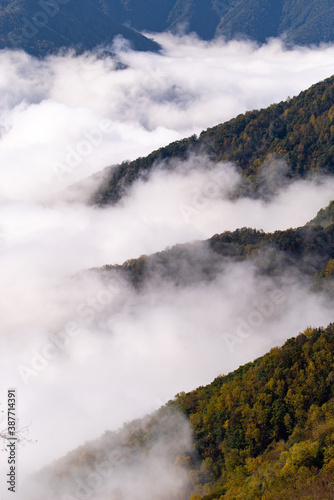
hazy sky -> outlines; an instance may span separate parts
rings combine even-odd
[[[277,283],[257,277],[250,264],[237,264],[221,270],[214,282],[179,288],[156,279],[139,295],[123,283],[110,293],[108,280],[80,273],[88,268],[124,262],[128,258],[159,251],[173,244],[208,238],[216,233],[250,225],[268,231],[303,225],[333,198],[333,181],[298,182],[281,188],[270,202],[246,200],[229,201],[228,194],[240,179],[236,167],[230,164],[211,165],[209,180],[207,158],[193,158],[170,175],[158,169],[147,183],[138,182],[118,206],[101,210],[79,202],[67,202],[63,189],[108,165],[145,155],[154,149],[228,119],[244,111],[265,106],[291,96],[333,73],[334,48],[283,50],[278,40],[260,48],[243,42],[207,43],[162,34],[155,38],[164,46],[163,55],[127,52],[119,54],[119,59],[128,69],[115,70],[113,61],[88,55],[52,57],[39,62],[22,53],[0,52],[0,115],[0,218],[1,354],[2,403],[7,387],[17,386],[21,425],[31,424],[30,438],[39,442],[20,450],[20,472],[22,476],[83,442],[159,407],[177,392],[208,383],[218,374],[226,373],[311,325],[318,326],[332,321],[331,309],[296,279],[280,283],[281,298],[275,302]],[[39,357],[44,350],[52,355],[47,339],[76,323],[80,327],[47,362]],[[249,317],[259,318],[259,307],[271,298],[260,326],[249,326]],[[33,368],[36,374],[22,378],[22,366]],[[247,335],[230,341],[247,322]]]

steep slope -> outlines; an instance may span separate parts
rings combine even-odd
[[[334,41],[334,7],[329,0],[322,0],[316,3],[309,0],[164,0],[158,2],[151,0],[77,0],[1,0],[0,5],[0,48],[22,48],[34,55],[42,56],[63,47],[77,46],[82,49],[90,49],[99,44],[109,42],[119,33],[132,42],[133,47],[138,50],[158,50],[158,45],[133,30],[156,32],[172,31],[177,32],[193,32],[203,39],[209,40],[217,36],[223,36],[228,39],[241,36],[263,43],[269,38],[284,35],[287,42],[305,45]],[[123,24],[132,28],[126,28]]]
[[[270,233],[248,228],[237,229],[233,232],[228,231],[214,236],[206,241],[189,243],[175,246],[167,250],[148,256],[144,255],[137,259],[128,260],[122,265],[105,266],[102,270],[110,273],[119,272],[137,289],[141,289],[153,279],[170,281],[177,285],[188,286],[201,281],[209,281],[215,278],[224,264],[232,262],[252,261],[259,274],[274,277],[278,277],[290,270],[294,275],[298,273],[308,279],[316,291],[323,291],[323,281],[334,274],[334,219],[333,202],[325,210],[321,210],[315,219],[303,227]],[[332,286],[326,292],[333,294]],[[94,269],[94,272],[100,272],[100,269]]]
[[[203,460],[202,464],[211,475],[211,483],[195,488],[201,495],[192,498],[200,498],[203,493],[212,493],[206,499],[270,499],[333,498],[334,470],[334,452],[333,441],[334,421],[333,417],[334,401],[333,397],[334,359],[334,324],[325,329],[309,329],[297,337],[287,341],[281,349],[276,348],[266,355],[226,376],[218,377],[212,384],[187,394],[178,395],[174,405],[187,415],[194,429],[196,447]]]
[[[310,221],[307,225],[320,225],[325,228],[329,227],[330,225],[334,223],[334,201],[330,203],[330,204],[327,208],[320,210],[315,218]]]
[[[315,278],[315,285],[314,289],[319,292],[325,293],[333,297],[334,295],[334,259],[332,256],[323,266],[321,270],[316,273]],[[326,209],[320,210],[316,217],[311,221],[306,225],[310,227],[322,226],[326,231],[333,225],[334,219],[334,202],[331,202],[329,206]],[[328,237],[328,247],[333,242],[332,237]]]
[[[168,18],[177,0],[162,0],[158,2],[154,0],[94,0],[104,12],[118,20],[119,22],[129,24],[138,30],[145,30],[155,32],[164,32],[168,27]]]
[[[257,196],[261,182],[261,164],[274,158],[283,159],[289,166],[288,178],[305,177],[318,173],[334,173],[334,76],[313,86],[296,97],[258,111],[251,111],[232,120],[202,132],[198,138],[194,136],[171,144],[153,152],[148,156],[110,168],[106,171],[105,180],[93,198],[92,202],[101,205],[118,202],[135,181],[141,178],[146,179],[157,166],[162,163],[164,169],[174,169],[177,160],[181,162],[191,155],[205,155],[214,162],[229,160],[239,166],[246,181],[241,194]]]
[[[178,0],[171,11],[167,20],[168,24],[167,30],[177,31],[179,26],[189,32],[194,32],[203,39],[212,39],[214,36],[221,12],[219,8],[219,2],[207,2],[207,0],[194,0],[190,1]],[[221,5],[224,2],[220,2]]]
[[[0,3],[0,49],[9,48],[22,49],[35,56],[42,56],[56,52],[62,47],[68,48],[73,47],[79,50],[85,50],[92,49],[100,44],[111,43],[115,36],[121,35],[130,42],[135,49],[139,50],[158,51],[159,45],[131,29],[121,25],[111,17],[102,12],[94,3],[87,0],[65,0],[52,2],[31,0],[7,0]]]
[[[248,38],[263,43],[270,37],[276,37],[280,35],[280,26],[282,15],[284,0],[240,0],[237,4],[231,8],[221,20],[217,28],[216,33],[229,39],[238,38]]]
[[[137,0],[97,0],[101,8],[105,12],[114,17],[119,21],[123,23],[128,23],[136,29],[155,32],[172,31],[179,31],[194,32],[202,38],[208,40],[213,38],[221,17],[228,9],[233,4],[239,2],[236,0],[162,0],[158,3],[154,0],[147,0],[143,1]]]
[[[22,48],[34,55],[42,56],[54,52],[60,48],[74,46],[83,49],[90,49],[99,44],[108,43],[119,33],[131,42],[136,50],[158,50],[158,44],[134,31],[165,32],[193,32],[203,39],[209,40],[217,36],[223,36],[228,39],[239,37],[246,37],[262,43],[269,38],[284,35],[287,42],[305,45],[334,41],[334,7],[329,0],[322,0],[316,3],[309,0],[211,0],[164,0],[158,2],[151,0],[78,0],[1,0],[0,5],[0,48]]]
[[[94,494],[94,498],[129,498],[128,484],[136,484],[136,498],[145,498],[142,480],[147,477],[152,481],[151,492],[159,499],[187,500],[191,494],[192,500],[273,499],[282,498],[286,500],[311,498],[332,499],[334,482],[334,389],[334,324],[327,328],[310,329],[286,342],[282,348],[274,348],[269,353],[229,374],[215,379],[211,384],[188,393],[181,393],[155,414],[127,425],[119,433],[105,433],[98,441],[86,444],[42,472],[37,479],[39,485],[59,495],[66,493],[66,499],[73,499],[75,494]],[[155,441],[161,442],[159,460],[164,456],[164,467],[154,481],[146,462]],[[183,475],[182,487],[172,493],[166,489],[165,474],[175,480],[175,468]],[[194,431],[194,451],[190,450],[189,431],[178,412],[185,416]],[[137,461],[143,465],[138,478]],[[34,500],[45,497],[34,496]]]
[[[120,22],[129,22],[135,29],[153,31],[178,30],[180,26],[190,32],[194,32],[204,39],[211,39],[216,35],[225,37],[229,39],[240,36],[249,38],[262,43],[271,37],[285,35],[287,42],[305,45],[315,44],[334,41],[334,6],[330,0],[323,0],[316,2],[309,0],[164,0],[158,3],[153,0],[142,2],[138,0],[96,0],[103,10]]]
[[[329,42],[333,42],[333,31],[334,9],[333,3],[329,0],[321,0],[315,3],[311,0],[304,0],[301,9],[301,4],[296,0],[285,0],[282,11],[282,16],[279,28],[279,34],[286,33],[289,41],[303,45],[304,44]]]
[[[274,348],[267,354],[227,375],[220,375],[210,384],[187,393],[180,393],[154,414],[127,424],[119,432],[106,432],[96,441],[86,443],[45,469],[35,477],[38,488],[33,490],[32,500],[44,499],[47,490],[48,500],[93,497],[99,500],[125,498],[173,500],[252,500],[297,499],[312,498],[331,499],[334,483],[334,323],[325,328],[311,329],[287,341],[282,348]],[[103,278],[109,280],[109,273],[123,273],[138,291],[157,275],[160,281],[173,281],[176,285],[192,287],[196,280],[212,280],[222,269],[222,264],[251,259],[259,274],[279,279],[288,270],[295,276],[305,276],[310,284],[315,273],[332,266],[334,255],[334,215],[332,202],[327,208],[320,211],[314,219],[303,227],[269,234],[246,228],[213,236],[209,241],[177,246],[151,256],[128,261],[121,266],[107,266],[102,269]],[[265,311],[265,300],[260,307]]]
[[[217,28],[217,34],[224,36],[228,39],[243,36],[264,43],[267,38],[285,35],[287,42],[301,45],[318,44],[332,41],[334,37],[333,21],[334,17],[334,7],[330,0],[322,0],[316,3],[309,0],[241,0],[231,8],[221,20]]]
[[[177,466],[178,457],[185,455],[196,462],[197,455],[192,449],[192,431],[189,423],[180,412],[168,407],[163,407],[153,415],[125,424],[119,432],[106,431],[100,439],[85,444],[45,469],[36,476],[36,482],[41,489],[40,496],[36,491],[26,500],[45,500],[46,491],[48,500],[60,499],[65,500],[92,498],[99,500],[110,499],[115,500],[128,499],[161,498],[177,500],[181,492],[182,498],[188,498],[192,490],[186,471]]]

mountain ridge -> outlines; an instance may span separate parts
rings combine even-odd
[[[192,286],[200,281],[210,281],[214,279],[217,273],[221,271],[221,266],[234,262],[252,261],[259,274],[278,278],[286,273],[287,269],[309,280],[314,291],[332,294],[332,280],[334,276],[334,200],[326,209],[321,209],[313,220],[301,227],[294,229],[281,230],[269,233],[254,229],[244,227],[233,231],[227,231],[213,236],[207,240],[175,245],[168,249],[148,256],[144,255],[126,261],[121,265],[106,265],[101,268],[93,268],[90,272],[119,273],[139,291],[153,279],[157,279],[161,282],[168,281],[177,286]]]
[[[75,49],[79,52],[91,50],[100,45],[111,44],[116,36],[122,36],[131,43],[136,50],[153,51],[158,51],[161,47],[156,43],[130,28],[124,26],[108,15],[104,13],[92,2],[88,0],[53,0],[49,2],[45,0],[35,1],[37,0],[10,0],[0,4],[0,49],[22,49],[34,56],[41,57],[58,52],[61,49]]]
[[[141,1],[136,0],[68,0],[1,0],[0,5],[0,49],[13,48],[22,49],[36,56],[43,57],[48,54],[57,52],[61,47],[90,50],[98,45],[108,45],[116,35],[121,35],[130,41],[136,50],[158,51],[160,46],[138,32],[154,33],[170,32],[177,33],[194,33],[203,40],[211,40],[219,36],[229,40],[236,38],[243,38],[262,43],[273,37],[281,37],[287,46],[319,44],[334,42],[334,7],[329,0],[322,0],[316,4],[310,0],[209,0],[163,0],[158,3],[154,0]]]
[[[89,470],[101,471],[113,456],[112,471],[114,475],[133,454],[132,462],[137,459],[145,461],[152,437],[152,432],[173,443],[172,452],[168,451],[169,460],[189,476],[183,489],[173,498],[180,500],[224,500],[273,500],[279,496],[287,500],[311,498],[332,499],[330,495],[334,482],[334,447],[333,443],[334,421],[333,415],[334,405],[333,381],[334,377],[334,324],[324,328],[309,328],[297,336],[286,341],[282,347],[276,347],[266,354],[226,375],[220,375],[210,384],[186,393],[180,393],[154,414],[125,425],[121,431],[105,433],[98,441],[87,443],[45,469],[38,476],[39,483],[44,483],[59,495],[65,491],[70,499],[75,492],[75,484],[70,476],[75,470],[76,483],[83,485]],[[185,416],[194,431],[194,450],[190,451],[179,433],[187,432],[179,416],[175,421],[170,412]],[[115,498],[121,498],[122,482],[117,489],[104,489],[105,494],[114,494]],[[169,494],[160,491],[160,499],[171,498]],[[94,493],[98,496],[98,487],[94,487]]]
[[[210,40],[217,36],[221,36],[228,40],[241,37],[263,43],[273,37],[282,37],[288,45],[298,44],[307,45],[327,43],[334,40],[333,22],[334,18],[334,7],[330,0],[321,0],[316,3],[310,0],[163,0],[161,10],[157,13],[154,0],[147,0],[143,3],[136,0],[100,0],[99,3],[104,10],[110,14],[115,11],[115,17],[122,22],[127,22],[135,28],[141,31],[161,32],[166,31],[178,32],[183,30],[195,33],[203,39]]]
[[[240,169],[244,182],[238,196],[257,196],[261,188],[261,168],[264,163],[273,163],[272,169],[276,169],[272,159],[282,159],[288,166],[287,179],[306,178],[316,174],[332,174],[334,170],[334,78],[333,76],[312,86],[295,97],[260,110],[249,111],[229,121],[203,131],[199,136],[192,136],[172,143],[153,152],[146,157],[142,157],[130,162],[126,161],[119,165],[104,169],[104,180],[93,195],[90,202],[100,206],[117,203],[139,179],[146,180],[156,168],[172,171],[175,167],[175,160],[181,163],[191,155],[206,155],[211,162],[218,163],[224,161],[231,161]]]

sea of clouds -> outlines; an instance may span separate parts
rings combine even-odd
[[[330,178],[282,184],[272,198],[264,200],[239,199],[231,201],[230,194],[241,179],[237,167],[231,164],[210,165],[206,157],[191,157],[170,174],[158,167],[148,182],[137,182],[118,206],[101,209],[85,203],[95,186],[85,180],[107,166],[144,155],[172,141],[186,137],[252,109],[264,107],[294,95],[332,74],[334,65],[334,46],[285,50],[277,39],[261,47],[247,42],[202,42],[191,36],[156,35],[163,48],[162,54],[136,53],[116,44],[117,60],[91,54],[52,56],[40,61],[20,52],[0,52],[0,226],[1,346],[0,357],[2,409],[6,409],[6,389],[16,387],[18,396],[18,412],[21,427],[29,425],[29,439],[34,442],[19,450],[19,469],[22,478],[87,440],[155,409],[179,392],[192,389],[255,358],[310,325],[325,325],[333,319],[330,304],[309,291],[307,282],[283,276],[281,282],[259,277],[251,263],[224,266],[212,282],[199,281],[194,286],[177,287],[156,277],[139,294],[128,283],[85,270],[157,252],[175,244],[203,240],[221,232],[247,226],[270,231],[303,225],[334,198],[334,184]],[[83,180],[81,196],[71,201],[68,196],[68,186]]]

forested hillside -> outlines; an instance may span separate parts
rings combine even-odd
[[[319,173],[325,174],[334,172],[334,76],[313,86],[296,97],[261,110],[248,112],[229,121],[202,132],[198,138],[194,136],[171,144],[153,152],[149,156],[130,162],[125,162],[115,167],[109,167],[102,185],[93,197],[92,202],[101,205],[117,203],[135,181],[141,178],[146,179],[158,165],[165,169],[173,169],[177,163],[173,160],[183,161],[191,155],[205,155],[214,162],[232,161],[241,169],[245,182],[239,194],[257,196],[261,180],[259,173],[264,162],[282,158],[288,165],[287,178],[303,178]]]
[[[100,439],[86,443],[46,468],[35,477],[40,488],[50,492],[50,499],[72,500],[86,494],[98,499],[135,498],[135,491],[139,491],[139,498],[151,497],[166,500],[232,500],[318,499],[333,500],[334,482],[334,324],[324,328],[308,328],[296,337],[288,340],[281,348],[275,347],[267,354],[226,375],[220,375],[210,384],[187,393],[182,392],[152,415],[126,424],[117,432],[105,432]],[[95,270],[107,281],[111,272],[121,272],[138,291],[156,277],[160,283],[170,280],[177,286],[192,286],[196,281],[215,279],[224,264],[244,260],[252,261],[258,274],[279,279],[284,274],[290,274],[313,287],[313,292],[324,293],[332,297],[334,269],[334,201],[304,227],[271,233],[244,228],[214,236],[208,241],[176,246],[164,252],[128,261],[121,266],[109,266]],[[46,499],[35,494],[32,500]]]
[[[221,1],[211,0],[162,0],[158,3],[154,0],[147,0],[143,2],[139,0],[97,0],[102,10],[123,23],[130,23],[135,29],[154,32],[173,31],[178,30],[182,26],[185,31],[189,31],[197,33],[202,39],[212,39],[215,35],[216,29],[223,13],[229,5],[238,0],[225,0]]]
[[[309,0],[240,0],[223,16],[217,29],[216,33],[224,36],[229,39],[239,36],[247,37],[264,43],[269,37],[285,36],[286,41],[290,44],[306,45],[314,43],[329,42],[333,40],[334,33],[333,29],[334,7],[330,0],[323,0],[316,2]]]
[[[55,53],[61,48],[73,48],[79,51],[92,49],[98,45],[111,43],[116,35],[121,35],[130,42],[135,49],[140,50],[157,51],[160,47],[156,43],[133,30],[122,25],[110,16],[103,13],[96,3],[85,0],[65,0],[59,3],[33,0],[1,0],[0,5],[0,49],[22,49],[31,54],[40,57],[51,53]]]
[[[274,499],[294,500],[307,498],[329,500],[333,498],[334,475],[334,325],[327,328],[311,329],[287,341],[282,348],[273,348],[269,353],[229,374],[217,377],[211,384],[188,393],[182,393],[153,415],[126,425],[117,433],[106,432],[97,442],[87,443],[43,471],[38,482],[47,484],[49,489],[60,495],[66,491],[68,500],[85,485],[93,471],[101,476],[100,484],[92,490],[96,499],[102,493],[113,499],[122,498],[128,487],[143,478],[151,473],[148,460],[156,443],[160,443],[159,452],[154,459],[159,461],[165,455],[164,468],[154,486],[154,494],[161,499],[193,500]],[[172,469],[174,474],[183,474],[183,487],[171,494],[164,491],[164,473],[171,474]],[[191,425],[194,443],[193,450],[189,441],[191,434],[186,424],[175,410],[182,413]],[[123,466],[133,467],[124,475]],[[145,466],[137,470],[138,463]],[[109,470],[109,476],[104,475],[105,470]],[[92,491],[86,485],[86,493]]]
[[[334,41],[333,19],[334,15],[334,7],[330,0],[315,2],[308,0],[164,0],[158,2],[151,0],[142,1],[138,0],[67,0],[50,2],[46,0],[1,0],[0,5],[0,48],[21,48],[34,55],[42,56],[56,51],[62,47],[73,47],[83,49],[90,49],[100,44],[109,43],[115,35],[121,34],[130,41],[136,50],[158,50],[158,45],[135,31],[162,32],[169,31],[179,33],[196,33],[201,39],[210,40],[217,36],[222,36],[226,39],[239,38],[247,38],[262,43],[271,37],[283,36],[288,44],[296,43],[302,45],[317,44]]]
[[[173,404],[187,415],[195,431],[195,445],[202,459],[202,468],[211,474],[212,482],[203,486],[194,486],[199,495],[191,498],[195,500],[202,497],[206,500],[221,499],[273,499],[277,498],[292,499],[318,498],[333,499],[334,473],[334,402],[333,398],[334,362],[334,328],[332,324],[326,329],[308,329],[302,334],[287,341],[282,348],[274,348],[266,355],[226,376],[218,377],[212,384],[187,394],[179,394]]]
[[[325,228],[326,228],[332,224],[333,224],[334,220],[334,202],[331,202],[329,206],[325,209],[322,209],[318,212],[317,216],[308,223],[307,226],[316,225],[320,225]]]
[[[143,255],[139,258],[131,259],[120,265],[106,265],[101,269],[105,272],[109,273],[119,272],[137,289],[143,288],[152,278],[171,282],[177,285],[188,286],[201,281],[209,281],[214,279],[221,270],[224,265],[233,262],[251,261],[260,275],[278,277],[287,272],[303,276],[310,281],[310,285],[314,291],[333,295],[334,265],[334,215],[333,211],[334,201],[326,209],[322,209],[314,219],[303,227],[270,233],[248,228],[242,228],[232,232],[228,231],[214,236],[207,241],[182,244],[152,255]],[[100,272],[100,269],[93,269],[92,272]]]
[[[317,44],[334,40],[333,20],[334,16],[334,6],[330,0],[323,0],[316,2],[309,0],[163,0],[158,4],[153,0],[142,2],[138,0],[97,0],[104,11],[121,22],[130,22],[135,29],[153,31],[174,31],[182,28],[189,32],[194,32],[204,39],[211,39],[215,36],[223,36],[228,39],[239,37],[248,38],[262,43],[271,37],[285,36],[288,43],[296,43],[302,45]]]

